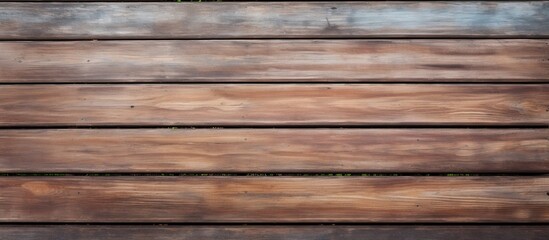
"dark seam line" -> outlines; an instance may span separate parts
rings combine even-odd
[[[156,2],[161,3],[176,3],[176,0],[124,0],[110,1],[100,0],[72,0],[68,1],[60,0],[45,0],[41,1],[37,0],[22,1],[18,1],[8,0],[9,1],[0,0],[0,2],[14,3],[37,2],[43,2],[47,3],[51,2],[68,3],[74,2],[75,3],[118,3],[116,2],[125,3],[141,3],[139,2],[148,3],[152,3]],[[333,0],[298,0],[294,1],[290,0],[270,0],[266,2],[300,2],[304,3],[325,2],[338,2]],[[350,2],[350,3],[373,2],[400,2],[397,0],[366,0],[345,0],[344,3]],[[180,3],[214,4],[222,2],[211,1],[207,1],[200,2],[197,0],[192,1],[190,0],[184,0]],[[257,3],[262,1],[244,0],[230,0],[229,3],[233,2],[238,3]],[[506,2],[501,0],[484,0],[481,2]],[[463,2],[479,2],[479,0],[464,0]],[[547,0],[528,0],[534,2],[542,2]],[[432,1],[435,2],[448,2],[443,0]],[[521,2],[519,1],[510,1],[513,2]]]
[[[36,85],[142,85],[224,85],[275,85],[279,84],[308,85],[320,85],[324,84],[328,85],[345,85],[349,84],[358,85],[390,85],[394,84],[409,85],[549,85],[549,79],[540,81],[501,81],[493,80],[483,81],[467,80],[459,81],[455,80],[447,81],[427,81],[423,80],[413,81],[381,81],[361,80],[323,81],[315,80],[311,81],[303,80],[291,80],[293,81],[271,79],[264,81],[236,81],[232,80],[224,81],[195,81],[197,80],[189,81],[129,81],[125,82],[119,81],[105,82],[97,81],[67,82],[0,82],[0,86]]]
[[[180,129],[184,130],[201,129],[214,129],[218,130],[225,129],[542,129],[549,128],[549,123],[547,124],[527,124],[491,125],[465,125],[461,124],[457,125],[453,124],[439,125],[434,124],[410,125],[405,124],[385,125],[377,125],[373,124],[369,125],[294,125],[211,125],[204,126],[186,125],[99,125],[101,124],[86,126],[63,125],[49,126],[37,126],[33,125],[23,126],[0,126],[0,130],[14,130],[37,129],[170,129],[175,130]]]
[[[68,42],[83,41],[164,41],[176,41],[174,40],[187,41],[191,40],[200,41],[237,41],[241,40],[245,41],[250,40],[331,40],[412,40],[488,40],[492,39],[505,40],[521,40],[525,39],[540,40],[549,39],[549,35],[503,35],[487,36],[477,35],[465,36],[459,35],[427,36],[404,35],[400,36],[372,35],[368,36],[364,35],[362,36],[328,36],[306,37],[301,36],[272,37],[241,37],[237,36],[233,37],[224,36],[216,37],[160,37],[156,38],[138,37],[128,37],[112,38],[100,37],[78,38],[0,38],[0,42],[60,42],[64,41]]]
[[[343,222],[339,221],[311,222],[233,222],[159,222],[152,221],[154,222],[0,222],[0,227],[14,225],[27,226],[52,225],[81,226],[101,226],[105,225],[120,226],[130,226],[134,225],[143,226],[153,226],[157,227],[164,226],[229,226],[239,226],[243,227],[250,226],[331,226],[410,226],[475,226],[479,225],[484,226],[549,226],[549,223],[539,222],[528,223],[512,222],[466,222],[462,223],[456,222],[376,222]]]
[[[144,2],[176,2],[176,0],[117,0],[113,1],[99,0],[44,0],[31,0],[27,1],[23,0],[22,1],[12,0],[0,0],[0,2],[58,2],[62,3],[67,2],[75,2],[79,3],[94,2],[114,3],[119,2],[137,2],[135,3]],[[182,0],[181,4],[182,3],[208,3],[212,4],[219,3],[229,3],[233,2],[250,3],[261,3],[264,1],[252,0],[230,0],[226,2],[217,2],[214,0],[199,2],[199,0]],[[336,0],[294,0],[270,0],[264,2],[329,2],[339,2]],[[398,0],[344,0],[343,3],[348,2],[358,3],[363,2],[403,2]],[[507,2],[504,0],[480,0],[483,2]],[[463,0],[462,2],[479,2],[479,0]],[[431,2],[449,2],[444,0],[437,0],[435,1],[428,1]],[[534,2],[542,2],[547,0],[528,0]],[[511,2],[521,2],[518,0],[508,1]],[[406,2],[407,0],[403,0]]]
[[[549,172],[508,172],[487,173],[471,172],[471,173],[462,171],[450,172],[411,173],[407,172],[390,172],[386,173],[380,172],[362,172],[358,173],[338,172],[302,172],[296,173],[286,172],[248,172],[244,173],[232,172],[215,173],[217,172],[200,172],[198,173],[188,172],[113,172],[104,171],[104,172],[91,172],[86,173],[72,172],[44,172],[0,173],[0,177],[122,177],[126,176],[135,177],[245,177],[266,177],[270,178],[285,177],[319,177],[334,178],[357,177],[365,178],[372,177],[439,177],[491,177],[522,176],[547,176]]]
[[[23,0],[22,1],[12,0],[0,0],[0,2],[62,2],[110,2],[177,2],[174,0],[117,0],[113,1],[97,0],[68,0],[70,1],[62,0],[45,0],[41,1],[37,0],[31,0],[27,1]],[[288,0],[270,0],[264,2],[337,2],[337,0],[294,0],[296,1]],[[398,0],[346,0],[341,2],[403,2]],[[200,0],[182,0],[182,3],[190,2],[199,3],[221,3],[214,0],[206,0],[203,2],[197,2]],[[256,0],[230,0],[224,3],[237,2],[254,3],[263,2]],[[507,2],[504,0],[482,0],[482,2]],[[462,2],[479,2],[479,0],[463,0]],[[437,0],[431,2],[449,2],[444,0]],[[545,0],[529,0],[533,2],[542,1],[547,1]],[[508,1],[511,2],[521,2],[518,0]],[[405,0],[403,1],[409,1]]]

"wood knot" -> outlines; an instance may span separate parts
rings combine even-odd
[[[39,196],[53,195],[61,191],[61,189],[55,186],[52,186],[46,182],[42,181],[30,181],[32,182],[27,182],[23,184],[22,183],[22,187],[30,192],[34,195]]]

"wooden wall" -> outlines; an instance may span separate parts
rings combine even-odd
[[[58,239],[338,239],[437,239],[547,239],[549,232],[549,60],[549,1],[481,1],[447,2],[408,1],[336,2],[74,2],[68,1],[0,2],[0,240]]]

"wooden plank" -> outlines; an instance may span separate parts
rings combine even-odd
[[[241,82],[303,82],[318,81],[341,82],[547,82],[549,74],[549,40],[468,40],[455,40],[249,40],[131,41],[96,41],[0,42],[0,83],[34,82]]]
[[[199,172],[237,173],[242,172],[290,172],[294,173],[313,172],[404,172],[415,173],[452,172],[471,173],[504,172],[509,173],[526,172],[549,173],[549,129],[329,129],[99,129],[71,129],[67,130],[0,130],[0,172],[6,173],[55,172],[87,172]]]
[[[251,3],[166,3],[38,3],[34,4],[18,3],[3,3],[0,9],[0,39],[126,39],[147,38],[154,39],[177,38],[286,38],[413,37],[549,37],[549,5],[546,1],[506,2],[425,2],[411,1],[409,2],[322,2],[300,3],[289,2]]]
[[[146,84],[132,85],[121,84],[109,85],[0,85],[0,126],[146,126],[272,126],[307,125],[311,126],[328,125],[336,126],[357,125],[383,126],[403,125],[512,125],[549,126],[549,85],[538,84],[520,85],[478,85],[448,84],[444,85],[376,84],[236,84],[150,85]]]
[[[141,177],[8,177],[0,178],[0,222],[180,222],[184,223],[197,222],[278,222],[442,222],[549,222],[549,177],[338,177]]]
[[[460,226],[421,225],[417,226],[393,225],[363,226],[333,226],[329,225],[321,226],[228,226],[224,225],[210,226],[110,226],[106,225],[92,226],[79,225],[75,226],[40,225],[36,226],[2,225],[0,229],[0,234],[4,240],[93,240],[146,239],[169,240],[177,239],[181,240],[212,239],[239,240],[245,239],[268,240],[292,239],[299,240],[348,240],[362,239],[393,240],[397,239],[406,240],[445,240],[449,239],[460,240],[483,239],[516,240],[516,239],[545,240],[549,232],[549,227],[545,226],[504,225]]]

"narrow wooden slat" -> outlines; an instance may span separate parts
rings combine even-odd
[[[532,82],[547,82],[549,74],[549,40],[457,40],[237,40],[223,41],[219,40],[201,41],[81,41],[37,42],[0,42],[0,82],[6,83],[29,82],[239,82],[298,82],[317,81],[346,82]]]
[[[415,125],[528,125],[547,126],[549,122],[549,85],[464,85],[352,84],[316,84],[312,85],[294,84],[266,85],[262,84],[168,85],[132,85],[119,84],[115,85],[10,85],[0,86],[0,126],[68,126],[119,125],[131,126],[156,125],[170,126],[185,125],[207,126],[296,125],[400,125],[404,124]]]
[[[513,173],[520,172],[549,172],[549,129],[499,130],[495,129],[282,129],[99,129],[74,129],[70,130],[0,130],[0,172],[46,172],[200,172],[268,172],[407,172],[430,173],[437,172],[501,172]]]
[[[321,177],[8,177],[0,178],[0,222],[239,222],[476,222],[549,222],[549,177],[521,177]]]
[[[38,3],[34,4],[18,3],[3,3],[0,8],[0,39],[106,39],[121,38],[125,39],[144,38],[160,39],[165,38],[307,38],[384,37],[549,37],[549,5],[546,1],[506,2],[415,2],[367,2],[257,3],[146,3]]]
[[[537,240],[545,240],[549,232],[549,226],[530,226],[518,225],[508,226],[502,225],[464,226],[435,226],[431,225],[409,226],[396,225],[378,226],[270,226],[225,226],[221,225],[215,226],[107,226],[103,225],[95,226],[48,226],[40,225],[36,226],[2,225],[0,229],[0,234],[3,240],[115,240],[125,239],[146,240],[152,239],[163,240],[171,240],[175,239],[182,240],[211,239],[240,240],[244,239],[267,240],[278,240],[283,239],[294,240],[349,240],[364,239],[387,240],[415,240],[419,239],[430,240],[445,240],[449,239],[460,240],[485,239],[512,240],[520,239]]]

